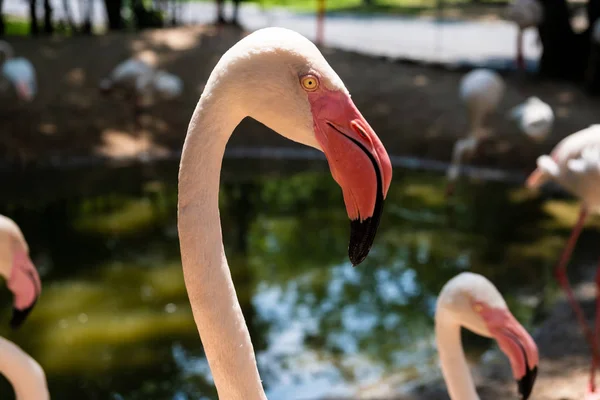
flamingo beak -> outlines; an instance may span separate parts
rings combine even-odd
[[[16,83],[16,90],[19,97],[24,100],[28,102],[32,100],[32,91],[31,91],[29,86],[26,82],[20,81]]]
[[[496,340],[500,348],[506,355],[509,359],[515,380],[517,381],[518,389],[522,399],[525,400],[529,398],[533,389],[537,374],[539,358],[537,346],[529,334],[510,312],[508,309],[487,308],[482,311],[482,316],[491,334]]]
[[[13,312],[10,324],[13,329],[19,328],[24,322],[36,303],[41,291],[41,282],[38,273],[27,252],[23,250],[17,250],[14,255],[13,260],[13,265],[10,276],[7,282],[7,286],[13,293],[14,300],[13,305]]]
[[[351,223],[351,229],[348,254],[353,265],[359,265],[367,256],[373,243],[379,224],[383,208],[383,203],[391,183],[392,171],[390,159],[381,141],[353,103],[348,94],[337,91],[326,91],[317,93],[310,93],[309,98],[313,115],[314,130],[316,138],[328,161],[332,176],[342,189],[345,204]]]

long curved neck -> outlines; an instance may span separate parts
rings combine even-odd
[[[449,395],[452,400],[479,400],[465,356],[461,340],[461,326],[444,313],[444,309],[438,309],[435,318],[435,329],[437,346],[439,354],[443,376],[446,383]]]
[[[49,400],[50,398],[46,382],[45,374],[38,363],[12,342],[0,337],[0,373],[3,374],[13,387],[17,400]]]
[[[184,278],[194,317],[220,398],[230,400],[262,400],[266,399],[259,376],[250,336],[238,301],[223,247],[218,201],[221,164],[226,144],[231,134],[244,115],[232,103],[226,101],[226,95],[221,94],[221,99],[210,93],[201,98],[193,115],[183,149],[179,175],[178,224]],[[213,86],[212,93],[217,92]]]

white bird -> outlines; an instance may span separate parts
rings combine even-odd
[[[551,107],[540,99],[536,97],[530,97],[523,103],[515,107],[509,111],[509,117],[517,122],[521,131],[534,141],[539,142],[544,141],[551,131],[554,123],[554,114]]]
[[[190,122],[181,157],[178,196],[178,225],[184,278],[194,317],[220,399],[265,400],[266,396],[258,372],[252,344],[235,291],[224,249],[218,203],[221,166],[226,145],[234,129],[248,115],[288,138],[324,152],[335,180],[341,186],[346,207],[351,223],[349,258],[355,266],[364,260],[372,245],[392,175],[390,159],[380,140],[351,100],[349,92],[315,45],[296,32],[281,28],[266,28],[254,32],[242,39],[223,55],[210,76]]]
[[[452,195],[454,188],[454,184],[460,173],[460,167],[463,159],[466,153],[474,154],[481,140],[488,136],[487,132],[484,126],[485,119],[496,110],[505,92],[505,83],[499,74],[491,70],[482,68],[473,70],[466,74],[461,80],[459,90],[460,99],[464,102],[467,108],[469,118],[470,130],[468,137],[457,141],[454,146],[451,164],[447,172],[447,176],[448,182],[446,190],[446,195]]]
[[[567,265],[587,217],[589,213],[600,213],[600,123],[572,134],[563,139],[553,150],[550,155],[542,155],[537,160],[537,167],[528,178],[526,184],[530,188],[538,188],[548,181],[553,181],[559,184],[572,194],[582,200],[580,214],[565,248],[555,269],[555,275],[566,295],[593,353],[593,362],[590,388],[595,392],[594,372],[600,361],[600,356],[597,346],[600,324],[600,309],[596,307],[596,328],[594,333],[590,330],[583,313],[572,292],[566,272]],[[600,266],[597,271],[596,284],[600,287]]]
[[[479,400],[465,356],[461,340],[461,326],[481,336],[495,339],[501,349],[509,359],[514,376],[518,384],[518,389],[522,399],[528,399],[535,383],[539,358],[537,346],[531,337],[511,313],[498,289],[486,278],[478,274],[464,272],[449,280],[442,289],[437,301],[435,317],[435,333],[442,371],[451,400]]]
[[[13,316],[11,322],[12,328],[17,328],[23,323],[36,302],[41,290],[41,284],[37,270],[29,258],[29,249],[21,231],[15,222],[7,217],[0,215],[0,276],[4,277],[8,287],[13,293]],[[46,400],[50,399],[44,372],[40,365],[32,358],[12,342],[0,337],[0,371],[14,388],[17,400]]]
[[[180,96],[183,91],[183,83],[181,79],[175,75],[163,70],[157,69],[153,66],[154,62],[142,57],[129,59],[117,65],[108,78],[103,79],[100,83],[100,88],[102,92],[107,93],[114,91],[119,92],[132,99],[134,112],[134,125],[137,131],[139,124],[139,115],[143,107],[148,107],[155,103],[157,99],[164,100],[170,100]]]
[[[524,70],[525,68],[525,62],[523,52],[523,34],[524,30],[538,26],[543,22],[544,14],[543,6],[539,0],[515,0],[510,4],[508,5],[505,14],[506,18],[517,24],[518,29],[517,42],[517,51],[516,62],[519,69]]]
[[[16,93],[18,99],[29,102],[33,100],[37,93],[37,85],[35,69],[28,59],[21,57],[14,57],[14,52],[11,46],[6,42],[0,40],[0,53],[4,55],[0,70],[1,74],[0,85],[0,91],[6,94],[11,92]]]

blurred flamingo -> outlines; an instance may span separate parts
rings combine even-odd
[[[30,356],[14,343],[4,338],[0,337],[0,372],[12,386],[16,396],[16,400],[49,400],[50,396],[48,391],[45,373],[41,366]]]
[[[484,128],[485,119],[496,110],[505,92],[505,85],[503,79],[495,72],[491,70],[482,68],[473,70],[468,73],[462,78],[459,88],[459,95],[461,99],[466,105],[469,117],[470,131],[468,137],[457,141],[454,146],[451,164],[447,172],[447,180],[446,195],[447,197],[453,194],[456,180],[460,174],[460,170],[461,164],[466,153],[474,154],[481,140],[487,137],[488,133]]]
[[[380,140],[351,100],[348,90],[314,44],[296,32],[281,28],[266,28],[254,32],[242,39],[224,54],[211,74],[191,119],[183,149],[179,171],[178,226],[184,277],[194,317],[220,399],[267,399],[258,372],[253,348],[235,291],[224,250],[218,204],[220,172],[225,148],[233,130],[245,117],[250,116],[291,140],[324,151],[334,178],[342,188],[344,200],[351,223],[349,258],[354,265],[361,263],[369,253],[376,233],[392,174],[390,159]]]
[[[138,130],[140,123],[139,117],[144,107],[152,106],[158,97],[160,100],[170,100],[180,96],[183,90],[183,83],[181,79],[175,75],[159,69],[155,69],[156,58],[152,52],[143,52],[137,57],[131,58],[124,61],[116,66],[108,78],[103,79],[100,83],[100,90],[104,93],[119,92],[131,100],[133,104],[134,126],[134,134]]]
[[[543,20],[543,8],[539,0],[515,0],[510,4],[508,5],[505,13],[506,18],[517,24],[518,29],[517,42],[517,50],[516,61],[517,67],[521,70],[525,70],[526,66],[523,51],[523,33],[525,29],[539,26]]]
[[[7,285],[13,294],[13,313],[10,325],[14,328],[18,328],[24,321],[33,308],[41,292],[41,282],[37,271],[29,256],[29,248],[20,229],[14,221],[7,217],[0,215],[0,275],[6,279]]]
[[[21,231],[15,222],[7,217],[0,215],[0,273],[6,280],[8,288],[12,291],[14,298],[11,326],[15,329],[21,326],[35,304],[41,291],[41,284],[37,270],[30,259],[28,246]],[[44,371],[37,362],[12,342],[0,337],[0,371],[13,386],[17,400],[46,400],[50,398],[47,387]]]
[[[466,359],[461,342],[461,326],[481,336],[495,339],[501,349],[509,359],[521,398],[528,399],[532,391],[537,374],[537,367],[539,359],[537,346],[531,337],[511,313],[498,289],[486,278],[478,274],[464,272],[449,280],[442,289],[438,298],[435,317],[435,329],[437,346],[440,358],[442,371],[451,400],[479,400]]]
[[[596,393],[595,378],[595,371],[600,361],[597,342],[600,331],[600,264],[596,274],[596,280],[597,292],[595,326],[593,334],[589,327],[582,310],[574,296],[567,277],[566,268],[588,214],[600,211],[600,125],[594,125],[572,134],[563,139],[553,150],[550,155],[542,155],[537,160],[537,167],[527,180],[526,185],[530,188],[538,188],[546,182],[551,180],[557,182],[568,191],[582,200],[579,216],[564,250],[555,269],[556,278],[564,291],[581,327],[593,353],[589,389],[591,393]]]
[[[21,57],[14,57],[14,51],[11,45],[4,41],[0,41],[0,53],[3,61],[0,70],[0,92],[7,95],[12,92],[16,93],[18,99],[28,103],[33,100],[37,92],[37,86],[35,69],[28,59]]]
[[[537,97],[530,97],[524,102],[509,111],[509,117],[517,122],[521,131],[534,141],[541,142],[545,140],[551,131],[554,123],[554,114],[552,108],[546,103]]]

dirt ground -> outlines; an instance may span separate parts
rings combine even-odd
[[[190,27],[133,34],[115,34],[99,37],[80,37],[68,39],[11,39],[18,54],[29,58],[38,69],[39,94],[31,105],[13,105],[0,111],[0,160],[16,164],[66,160],[69,156],[100,156],[109,157],[132,156],[145,151],[158,154],[181,150],[188,123],[209,74],[223,52],[239,39],[242,33],[234,30],[217,31],[206,27]],[[459,81],[465,71],[449,71],[373,58],[331,49],[323,49],[323,53],[351,91],[354,101],[381,138],[389,153],[449,161],[454,141],[467,133],[467,117],[457,95]],[[527,76],[507,76],[507,91],[499,111],[488,123],[496,137],[486,144],[474,164],[504,167],[525,172],[533,169],[537,155],[550,150],[562,137],[597,122],[600,101],[588,98],[581,90],[568,84],[541,82]],[[561,303],[536,334],[542,357],[542,365],[533,398],[538,400],[581,399],[585,385],[589,355],[570,311]],[[180,99],[154,106],[144,118],[144,129],[132,136],[131,110],[125,102],[103,97],[98,90],[98,83],[119,62],[142,50],[151,49],[158,53],[160,66],[180,76],[186,84],[184,94]],[[517,127],[504,117],[507,111],[533,94],[551,104],[556,114],[555,128],[549,140],[540,145],[530,143],[518,133]],[[237,130],[228,146],[297,146],[256,123],[245,121]],[[488,379],[481,389],[482,399],[514,398],[515,386],[510,377],[504,380],[505,373],[488,372],[495,379]],[[443,391],[430,394],[424,391],[403,400],[444,399]]]
[[[127,156],[143,151],[162,152],[181,149],[189,120],[209,74],[223,52],[239,39],[242,33],[235,30],[216,31],[212,28],[195,27],[146,32],[142,34],[118,34],[96,37],[21,39],[11,40],[17,53],[28,58],[37,66],[39,93],[33,104],[14,106],[0,111],[0,156],[5,162],[35,162],[77,155]],[[459,80],[465,71],[447,71],[430,67],[404,64],[331,49],[323,49],[324,55],[345,82],[359,108],[381,138],[390,154],[416,156],[449,161],[454,140],[467,133],[467,118],[457,94]],[[511,76],[507,78],[507,91],[498,113],[488,123],[497,138],[488,142],[473,163],[490,166],[501,166],[527,171],[533,168],[537,155],[550,149],[564,136],[595,123],[600,101],[590,99],[579,89],[568,84],[537,82],[531,77]],[[144,130],[132,136],[132,113],[128,103],[102,96],[97,88],[99,82],[118,63],[136,52],[151,48],[158,56],[160,66],[180,76],[185,83],[184,95],[177,100],[156,105],[144,116]],[[504,117],[509,108],[518,104],[530,95],[536,95],[554,107],[557,119],[551,138],[542,145],[533,145],[520,135],[515,125]],[[297,146],[249,119],[239,126],[229,146]]]

